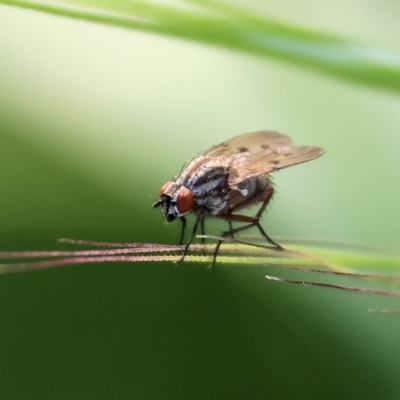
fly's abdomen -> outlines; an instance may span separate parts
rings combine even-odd
[[[227,203],[228,203],[229,212],[233,212],[241,209],[242,208],[249,207],[258,203],[258,202],[263,201],[268,194],[272,186],[272,182],[270,180],[267,176],[258,176],[249,178],[231,187],[229,194]]]

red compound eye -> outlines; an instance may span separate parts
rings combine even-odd
[[[182,187],[178,195],[177,200],[177,208],[179,212],[183,214],[188,212],[192,207],[194,203],[194,197],[192,192],[188,189],[184,187]]]
[[[160,192],[159,191],[160,196],[164,194],[167,189],[173,182],[169,181],[170,182],[167,182],[161,187]]]

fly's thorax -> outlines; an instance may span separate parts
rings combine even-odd
[[[216,157],[212,158],[200,155],[193,160],[189,164],[181,173],[177,182],[179,182],[191,190],[199,192],[202,185],[205,185],[206,190],[212,190],[225,182],[230,171],[230,160],[226,157]]]
[[[198,167],[187,179],[185,186],[192,191],[196,199],[205,196],[212,194],[215,192],[221,192],[227,189],[229,172],[229,168],[221,163],[220,160],[216,159],[204,163],[198,166]]]
[[[211,192],[204,196],[197,197],[195,201],[196,207],[202,209],[204,213],[212,215],[219,215],[225,213],[228,209],[228,202],[229,190],[223,190],[221,191],[215,191]]]
[[[208,158],[200,155],[189,164],[182,172],[177,182],[181,183],[192,192],[194,197],[194,210],[200,209],[204,212],[214,215],[219,214],[222,210],[226,209],[227,194],[229,190],[228,183],[228,179],[230,170],[229,165],[229,159],[220,157]]]
[[[173,182],[168,182],[163,185],[160,191],[160,200],[156,204],[156,206],[161,205],[163,214],[166,218],[168,222],[172,222],[175,218],[184,216],[186,214],[191,210],[194,204],[194,196],[192,192],[187,188],[179,183]]]

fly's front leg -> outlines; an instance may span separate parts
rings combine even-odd
[[[184,236],[186,225],[186,218],[184,217],[180,217],[181,222],[182,220],[182,225],[181,234],[180,236],[179,245],[182,245],[183,244]]]
[[[202,237],[201,239],[201,243],[204,247],[205,241],[205,230],[204,217],[202,217],[200,222],[201,224],[201,233]],[[203,246],[202,255],[205,256],[205,250]]]
[[[186,255],[190,245],[197,231],[199,222],[203,219],[203,215],[201,214],[197,214],[197,217],[190,237],[189,240],[185,246],[181,258],[175,263],[179,263],[183,261]],[[183,237],[184,229],[186,225],[186,220],[182,217],[180,218],[184,220],[183,223],[183,227],[181,236],[181,240],[183,240]]]

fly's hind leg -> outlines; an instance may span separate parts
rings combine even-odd
[[[261,226],[259,221],[261,217],[272,197],[274,189],[270,188],[262,204],[255,217],[247,216],[246,215],[230,214],[220,215],[219,217],[228,221],[229,225],[229,230],[222,233],[222,237],[224,238],[229,236],[233,238],[234,234],[248,229],[252,227],[257,226],[260,232],[267,240],[270,243],[278,250],[283,250],[283,248],[269,237]],[[212,265],[211,263],[210,267],[215,264],[219,249],[223,241],[219,240],[214,251]],[[243,222],[248,224],[243,226],[235,228],[232,227],[232,222]]]
[[[255,217],[255,218],[257,222],[253,225],[256,225],[262,235],[266,238],[268,242],[275,246],[277,250],[283,250],[283,249],[280,245],[270,238],[262,227],[259,221],[262,215],[270,201],[272,197],[273,193],[273,189],[269,189],[269,193],[263,202]]]

